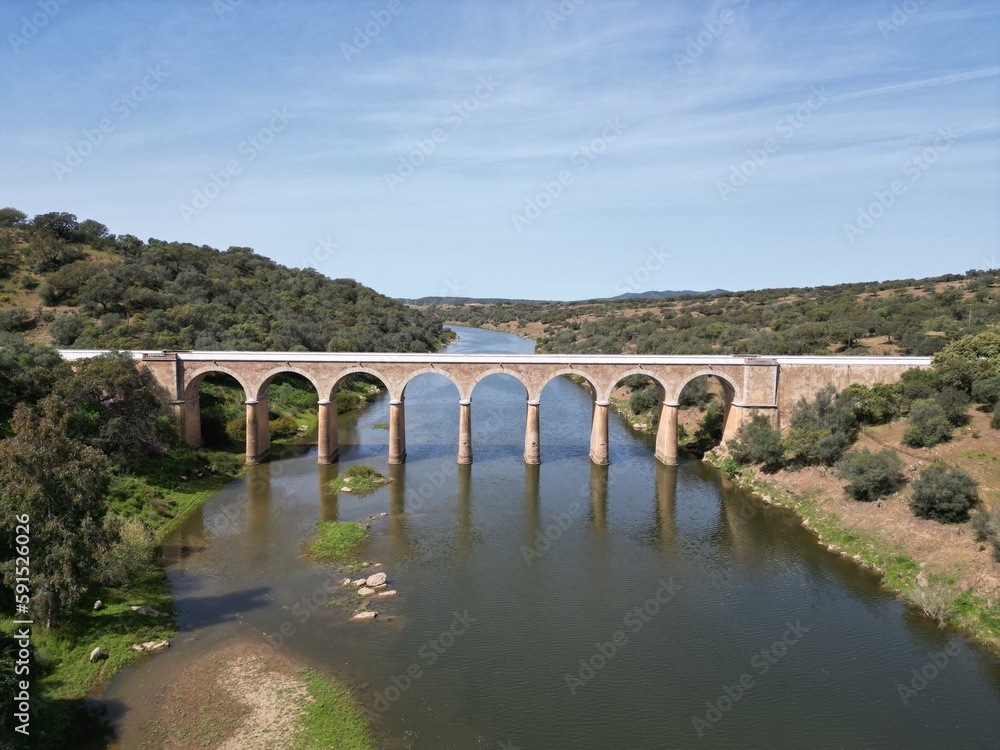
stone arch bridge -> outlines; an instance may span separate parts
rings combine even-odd
[[[458,389],[460,407],[458,463],[472,463],[471,422],[472,395],[478,381],[499,373],[515,377],[525,387],[526,407],[525,461],[531,465],[541,461],[540,441],[541,397],[544,386],[555,377],[574,374],[590,386],[593,399],[590,456],[595,464],[608,464],[608,414],[611,392],[627,375],[646,375],[658,386],[660,413],[655,455],[662,463],[677,464],[677,422],[680,392],[688,382],[705,375],[718,379],[724,392],[724,441],[730,438],[752,411],[764,412],[780,429],[801,397],[811,399],[820,388],[831,384],[840,389],[854,383],[895,382],[906,369],[930,366],[931,358],[917,357],[574,355],[337,353],[202,351],[130,351],[133,358],[148,368],[173,405],[183,435],[192,446],[201,445],[199,386],[209,373],[227,373],[244,388],[246,399],[246,463],[257,464],[269,458],[268,388],[277,375],[297,372],[314,386],[319,396],[318,463],[332,463],[339,454],[335,392],[341,380],[352,373],[366,373],[380,380],[387,389],[390,403],[388,464],[405,461],[405,395],[407,384],[416,376],[432,372],[448,378]],[[101,350],[59,350],[65,359],[73,360],[101,355]]]

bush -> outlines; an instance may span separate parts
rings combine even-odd
[[[0,331],[7,332],[12,332],[23,331],[30,327],[32,319],[28,311],[20,307],[16,307],[0,311]]]
[[[903,433],[902,440],[904,444],[916,447],[929,447],[951,439],[953,426],[949,420],[943,408],[933,399],[923,399],[914,402],[911,408],[909,418],[909,425]]]
[[[71,346],[84,331],[88,319],[83,316],[70,314],[57,317],[48,325],[47,329],[55,344],[59,346]]]
[[[837,393],[833,386],[828,386],[817,392],[814,402],[807,402],[804,398],[800,400],[792,414],[787,445],[795,463],[808,465],[817,464],[833,465],[855,441],[859,428],[855,410],[855,395],[847,390]]]
[[[933,370],[913,368],[904,372],[901,377],[899,383],[901,390],[901,396],[904,406],[911,404],[916,401],[931,398],[941,389],[941,377]]]
[[[1000,375],[979,380],[973,383],[972,390],[972,398],[975,403],[982,404],[991,407],[995,407],[1000,400]]]
[[[1000,402],[994,408],[991,414],[990,423],[991,428],[996,430],[1000,430]]]
[[[947,419],[955,427],[962,426],[968,422],[968,415],[969,395],[965,392],[950,387],[943,390],[935,396],[935,400],[944,411]]]
[[[246,418],[243,416],[233,418],[226,422],[225,429],[226,436],[231,440],[238,443],[243,443],[246,439]]]
[[[902,386],[898,383],[891,384],[877,383],[869,387],[861,384],[852,384],[845,389],[846,393],[853,401],[855,415],[859,423],[871,425],[885,424],[893,420],[898,414],[902,405]]]
[[[337,390],[337,409],[338,413],[344,413],[356,409],[361,405],[362,399],[358,394],[341,389]]]
[[[636,415],[642,414],[653,410],[657,405],[659,400],[657,390],[654,386],[650,386],[641,390],[634,391],[631,396],[629,402],[629,407],[632,413]]]
[[[708,378],[704,377],[698,377],[686,384],[682,390],[678,398],[680,407],[684,408],[691,407],[698,407],[704,409],[707,403],[711,400],[712,396],[709,392],[709,387]]]
[[[269,422],[269,427],[270,433],[273,438],[280,438],[292,436],[298,434],[298,426],[296,420],[288,414],[280,416]]]
[[[122,588],[139,583],[152,571],[156,548],[152,535],[141,521],[133,518],[125,520],[114,518],[106,522],[107,534],[115,540],[98,555],[96,578],[102,584]]]
[[[902,461],[894,451],[888,450],[872,453],[866,449],[859,451],[852,451],[844,455],[836,465],[835,474],[849,483],[846,492],[856,500],[869,502],[894,493],[903,486]]]
[[[986,543],[992,546],[994,559],[1000,562],[1000,506],[991,512],[984,507],[979,509],[973,517],[973,527],[977,541]]]
[[[749,422],[744,422],[738,430],[735,438],[729,441],[728,448],[731,456],[741,464],[758,464],[769,470],[780,468],[784,459],[784,452],[779,431],[772,426],[769,417],[755,412]]]
[[[979,501],[976,482],[968,474],[957,468],[950,470],[938,463],[924,469],[913,485],[914,491],[909,505],[916,516],[927,518],[932,518],[949,524],[966,520],[969,512]]]

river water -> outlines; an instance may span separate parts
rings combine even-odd
[[[387,468],[388,404],[384,397],[363,413],[340,416],[341,460],[333,466],[316,467],[314,450],[256,467],[215,496],[168,541],[169,573],[179,608],[180,632],[171,649],[121,673],[103,695],[122,748],[138,746],[149,707],[185,664],[239,638],[271,643],[292,658],[349,683],[370,714],[382,747],[439,750],[490,748],[609,750],[683,748],[1000,748],[1000,661],[958,634],[940,629],[880,587],[877,577],[826,551],[785,511],[762,507],[697,460],[666,468],[653,460],[651,442],[613,416],[610,427],[611,467],[594,467],[589,458],[590,394],[562,377],[548,383],[541,398],[541,466],[524,465],[525,391],[515,379],[500,374],[481,381],[473,395],[473,466],[457,466],[458,393],[443,376],[422,375],[406,391],[407,463]],[[364,519],[377,515],[362,559],[381,562],[399,596],[377,602],[379,618],[371,623],[346,622],[353,609],[326,604],[342,575],[301,555],[318,519]],[[391,484],[364,498],[326,493],[321,484],[359,462],[393,476]],[[532,352],[533,343],[510,334],[456,327],[460,337],[448,352]]]

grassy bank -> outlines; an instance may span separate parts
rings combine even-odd
[[[310,557],[317,560],[341,562],[352,562],[354,552],[367,535],[368,528],[364,525],[356,522],[338,521],[319,521],[317,527],[317,533],[308,546],[308,552]]]
[[[752,493],[765,503],[791,509],[803,519],[803,525],[817,534],[819,542],[835,553],[850,557],[861,565],[879,571],[886,587],[897,592],[914,607],[938,622],[975,637],[996,654],[1000,654],[1000,603],[991,600],[969,584],[969,572],[960,564],[931,564],[902,540],[887,529],[853,522],[837,509],[837,503],[821,488],[793,492],[778,485],[782,478],[767,475],[754,468],[744,468],[728,475],[734,484]],[[704,459],[721,470],[731,468],[714,450]]]

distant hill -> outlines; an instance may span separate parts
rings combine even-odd
[[[716,289],[705,292],[686,290],[678,290],[652,291],[637,293],[627,293],[613,297],[592,298],[572,301],[502,298],[426,296],[418,298],[397,298],[406,304],[415,306],[448,305],[529,305],[552,304],[571,304],[575,302],[586,302],[608,300],[647,298],[659,298],[722,293],[727,291],[722,289]]]
[[[404,305],[350,279],[331,279],[314,270],[288,268],[246,247],[214,248],[150,238],[146,243],[131,235],[111,235],[105,225],[92,220],[80,221],[72,214],[56,212],[29,217],[14,208],[0,209],[0,332],[20,333],[33,342],[80,348],[119,348],[318,351],[433,351],[453,337],[433,314]]]
[[[710,295],[719,294],[728,292],[728,290],[722,289],[714,289],[703,292],[691,290],[679,290],[649,291],[634,293],[626,293],[606,299],[616,300],[625,299],[658,298],[664,298],[705,294]]]

